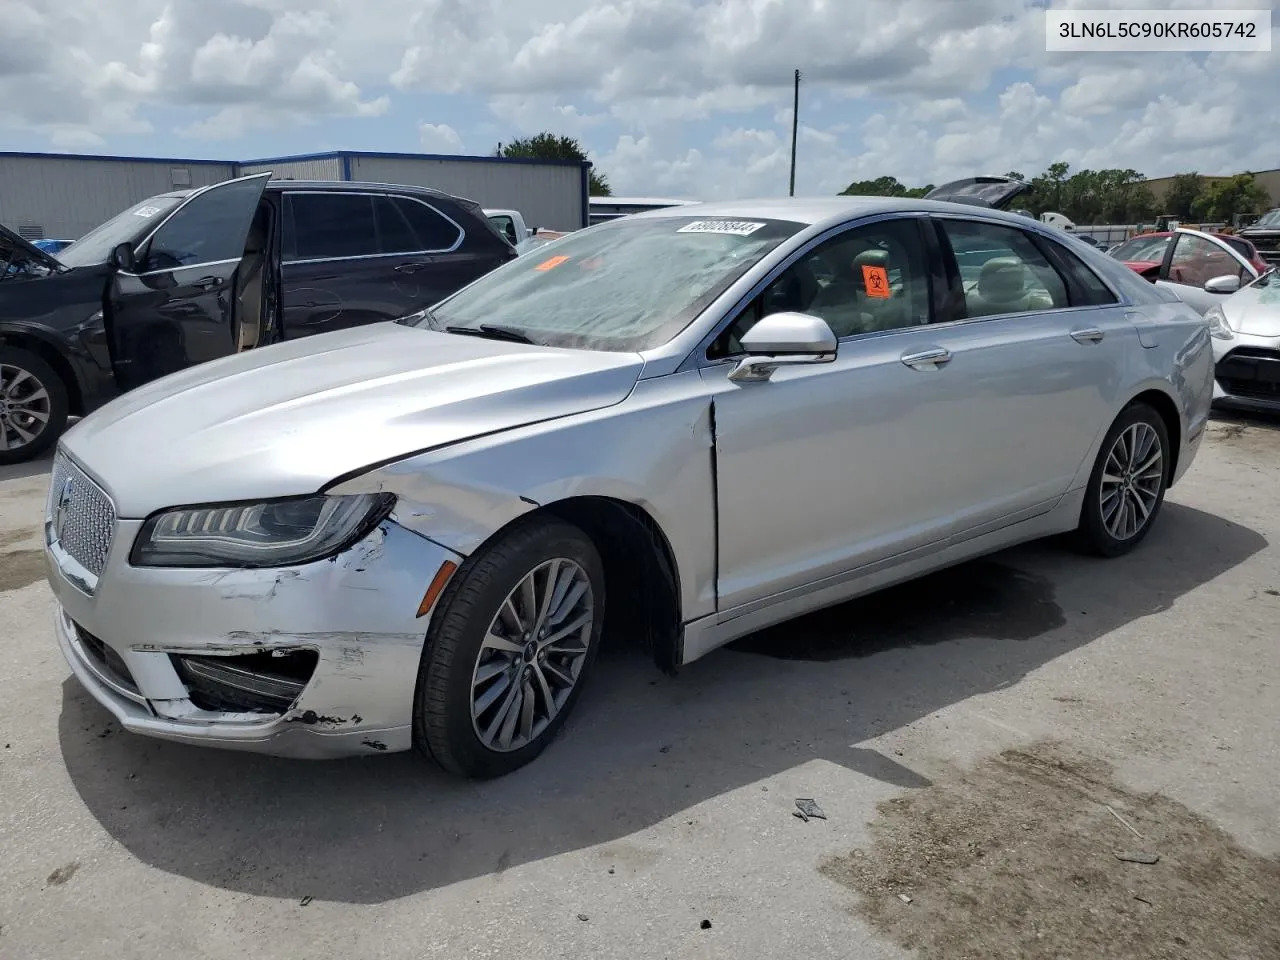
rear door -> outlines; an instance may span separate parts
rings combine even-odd
[[[1257,278],[1258,272],[1247,259],[1226,243],[1211,235],[1196,231],[1180,229],[1176,233],[1163,261],[1156,284],[1176,293],[1178,297],[1202,314],[1211,307],[1224,301],[1228,294],[1208,292],[1204,288],[1205,283],[1220,276],[1238,276],[1242,286]]]
[[[235,352],[233,305],[235,273],[243,255],[248,231],[270,172],[216,184],[192,194],[137,247],[135,271],[115,270],[111,283],[106,327],[113,368],[120,390],[127,390],[181,369]]]
[[[919,368],[920,390],[953,377],[951,390],[929,393],[953,424],[958,442],[945,438],[950,455],[938,461],[957,499],[951,535],[962,540],[1047,511],[1065,494],[1096,438],[1116,410],[1131,352],[1141,350],[1135,325],[1129,321],[1115,294],[1064,245],[1005,223],[938,215],[936,236],[950,278],[947,297],[936,312],[931,344],[946,356],[945,366]]]

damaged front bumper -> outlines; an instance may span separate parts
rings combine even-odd
[[[130,566],[127,555],[141,522],[118,521],[106,564],[90,595],[76,569],[62,570],[66,560],[48,548],[49,579],[56,598],[55,631],[63,653],[80,683],[131,732],[178,741],[285,756],[315,758],[405,750],[411,746],[413,698],[429,615],[418,616],[424,593],[445,562],[460,563],[460,556],[387,519],[362,541],[333,558],[293,567],[269,569],[173,569]]]

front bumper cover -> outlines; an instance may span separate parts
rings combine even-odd
[[[417,616],[424,592],[444,562],[462,560],[458,555],[387,520],[361,541],[334,558],[294,567],[261,570],[144,568],[130,566],[126,559],[141,522],[119,520],[105,568],[90,596],[72,571],[61,570],[57,551],[46,547],[50,582],[58,603],[54,627],[60,647],[79,682],[131,732],[172,740],[283,756],[317,758],[409,749],[411,745],[414,690],[429,616]],[[181,657],[226,658],[229,665],[248,655],[287,656],[304,651],[313,663],[293,704],[281,709],[213,710],[184,682]]]

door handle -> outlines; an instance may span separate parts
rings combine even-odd
[[[939,347],[931,347],[920,351],[905,353],[900,358],[902,363],[914,369],[922,371],[931,371],[936,370],[950,361],[952,357],[951,353],[947,349]]]
[[[413,274],[429,265],[425,262],[420,261],[405,263],[398,265],[394,268],[396,272],[408,274]]]
[[[1082,344],[1097,343],[1104,339],[1105,333],[1101,329],[1095,328],[1080,328],[1071,331],[1070,335],[1077,342]]]
[[[203,290],[210,290],[221,286],[223,282],[222,278],[214,276],[206,276],[194,282],[193,286]]]

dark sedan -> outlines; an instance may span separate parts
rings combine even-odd
[[[124,391],[189,366],[282,340],[399,317],[435,303],[517,255],[512,245],[491,227],[477,203],[421,187],[343,182],[276,181],[268,172],[199,189],[158,195],[128,208],[54,256],[0,226],[0,465],[37,457],[58,439],[69,416],[84,415]]]

